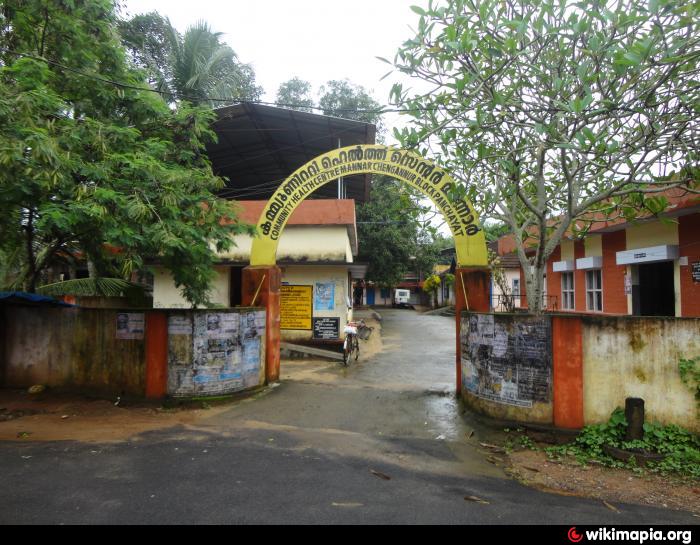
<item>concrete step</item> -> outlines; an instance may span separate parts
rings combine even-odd
[[[451,316],[455,316],[455,306],[446,306],[435,309],[423,312],[424,315],[432,315]]]
[[[280,349],[298,353],[310,356],[320,357],[343,361],[343,356],[341,353],[329,350],[313,347],[285,342],[280,342]]]

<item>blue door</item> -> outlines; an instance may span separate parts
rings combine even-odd
[[[367,289],[367,293],[366,297],[367,301],[366,304],[369,305],[374,305],[375,303],[375,288],[370,288],[372,289]]]

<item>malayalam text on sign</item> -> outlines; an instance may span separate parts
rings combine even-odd
[[[280,316],[281,320],[280,325],[281,329],[308,330],[312,329],[312,286],[292,285],[282,285],[280,295]]]

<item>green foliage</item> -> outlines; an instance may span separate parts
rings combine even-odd
[[[437,275],[433,274],[427,278],[424,282],[423,287],[423,291],[431,295],[433,302],[433,306],[437,306],[437,299],[438,291],[440,287],[441,283],[441,278]]]
[[[385,177],[376,177],[372,182],[371,197],[370,201],[357,207],[358,234],[360,254],[358,260],[369,263],[367,279],[376,283],[382,287],[392,287],[399,283],[408,272],[429,274],[437,260],[437,251],[433,245],[433,232],[426,230],[422,216],[429,209],[420,205],[416,197],[405,184]]]
[[[324,115],[359,121],[374,124],[377,129],[377,141],[383,141],[382,107],[364,87],[352,83],[348,80],[332,80],[321,86],[318,93],[319,99],[317,106],[312,97],[312,87],[310,83],[297,77],[280,84],[277,94],[276,103],[283,107],[310,112],[316,109],[320,109]]]
[[[62,259],[85,260],[94,265],[96,276],[127,278],[153,257],[171,271],[184,296],[195,305],[204,305],[214,272],[215,251],[232,246],[231,235],[248,229],[239,226],[232,206],[214,197],[224,181],[213,174],[203,146],[215,137],[209,126],[215,114],[184,102],[172,108],[156,94],[140,90],[147,86],[142,72],[129,63],[118,39],[114,2],[105,0],[60,4],[47,0],[15,0],[4,3],[0,32],[0,220],[3,230],[2,253],[16,258],[6,278],[10,284],[33,292],[49,267]]]
[[[171,62],[172,48],[171,40],[178,37],[169,20],[156,12],[136,15],[128,20],[118,20],[118,27],[121,37],[122,43],[127,50],[133,62],[145,71],[149,80],[158,90],[169,91],[169,83],[173,79]]]
[[[509,232],[509,228],[507,224],[500,222],[485,222],[482,226],[487,242],[491,242],[496,241],[501,237],[505,235]]]
[[[648,452],[667,454],[666,458],[661,462],[647,465],[651,471],[664,474],[675,473],[686,475],[700,480],[700,437],[676,425],[665,426],[655,423],[644,423],[644,439],[628,442],[624,441],[627,425],[623,409],[617,408],[607,423],[584,427],[573,443],[546,449],[547,454],[552,458],[560,458],[564,456],[573,456],[582,464],[594,460],[606,466],[636,468],[636,464],[632,462],[626,464],[605,454],[603,450],[603,445],[624,449],[642,449]]]
[[[301,111],[313,112],[314,102],[311,96],[311,84],[307,81],[301,80],[299,77],[295,77],[281,84],[278,90],[276,98],[276,103],[280,106]]]
[[[695,398],[698,403],[698,407],[700,408],[700,357],[695,358],[683,359],[679,359],[679,371],[682,382],[690,388],[694,390],[695,394]]]
[[[77,296],[88,296],[119,297],[132,295],[136,292],[143,295],[145,291],[145,286],[117,278],[83,278],[63,281],[42,286],[37,289],[37,293],[44,295],[53,297],[70,295]]]
[[[119,22],[122,41],[135,63],[146,71],[151,82],[176,100],[185,100],[198,104],[208,104],[213,107],[224,106],[230,98],[230,103],[259,100],[263,89],[255,84],[255,74],[251,65],[240,63],[233,49],[221,41],[222,33],[214,32],[206,21],[199,21],[191,26],[181,35],[174,29],[167,18],[153,12],[136,16],[129,20]],[[225,99],[212,101],[208,98]]]
[[[320,92],[319,105],[325,115],[371,123],[377,126],[377,133],[380,137],[383,130],[381,118],[381,106],[362,86],[356,85],[347,80],[331,80],[321,87]]]
[[[520,440],[519,438],[520,445],[521,447],[526,449],[535,451],[539,449],[537,447],[531,438],[526,435],[521,435]]]
[[[440,277],[436,275],[431,275],[424,281],[423,290],[429,293],[436,293],[440,287],[441,283]]]
[[[551,0],[516,2],[445,0],[411,8],[418,16],[415,36],[403,44],[392,62],[398,71],[428,83],[430,91],[421,94],[395,83],[390,99],[405,110],[412,123],[394,132],[401,144],[435,156],[463,184],[457,189],[470,198],[480,215],[506,224],[518,243],[532,310],[539,310],[546,262],[571,226],[586,229],[593,211],[600,217],[633,219],[663,211],[668,203],[660,193],[669,188],[698,188],[697,134],[700,118],[700,88],[697,83],[700,39],[700,3],[669,0],[648,3],[628,0],[613,3],[588,0],[574,3]]]
[[[509,435],[504,442],[503,448],[507,454],[509,454],[516,450],[523,449],[538,451],[539,449],[531,438],[527,434],[525,429],[521,428],[512,429],[510,428],[504,428],[503,431]]]

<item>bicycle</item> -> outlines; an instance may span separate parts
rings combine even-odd
[[[359,324],[356,322],[348,322],[344,330],[345,336],[343,347],[343,365],[347,366],[354,353],[355,362],[359,357],[359,340],[358,329],[364,324]]]
[[[363,319],[358,322],[348,322],[344,331],[346,335],[343,347],[343,362],[346,367],[349,361],[353,355],[356,362],[359,357],[359,339],[368,340],[374,328],[366,325]]]

